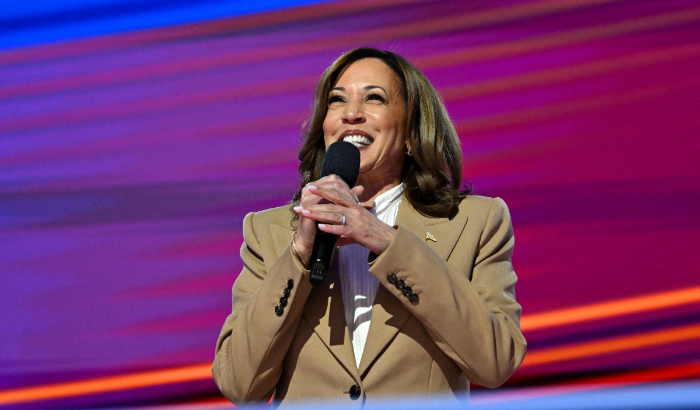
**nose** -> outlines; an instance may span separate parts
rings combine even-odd
[[[365,122],[366,118],[360,101],[354,100],[355,101],[350,101],[346,104],[345,109],[342,116],[342,122],[345,124],[357,124]]]

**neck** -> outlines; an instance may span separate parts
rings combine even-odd
[[[386,176],[374,179],[361,175],[358,179],[357,185],[361,185],[364,187],[364,191],[361,197],[359,198],[362,205],[366,207],[371,207],[377,197],[400,184],[400,176],[398,175]]]

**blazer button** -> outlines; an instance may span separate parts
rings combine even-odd
[[[277,316],[282,316],[284,311],[284,308],[280,306],[276,306],[275,308],[275,312]]]
[[[419,301],[419,296],[416,294],[410,294],[412,295],[408,296],[409,301],[413,304],[417,304]]]
[[[294,285],[294,283],[293,279],[289,279],[287,283],[287,287],[289,290],[293,289]]]
[[[395,284],[396,288],[400,290],[402,290],[405,286],[405,284],[403,280],[398,280]]]
[[[283,291],[283,296],[288,298],[290,296],[291,292],[288,288],[285,288]]]
[[[388,283],[395,284],[398,280],[398,279],[394,273],[392,273],[387,276]]]
[[[403,295],[407,297],[408,297],[412,294],[412,290],[410,286],[405,286],[402,290]]]
[[[283,297],[280,298],[280,302],[279,305],[282,309],[283,308],[287,306],[287,298],[283,296]]]
[[[361,390],[359,386],[357,385],[352,385],[349,392],[350,394],[350,398],[353,400],[355,400],[359,398],[361,394]]]

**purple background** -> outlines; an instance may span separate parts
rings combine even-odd
[[[461,137],[465,160],[464,177],[473,183],[476,194],[502,197],[510,207],[516,236],[514,264],[520,280],[516,291],[525,315],[700,286],[700,166],[700,4],[687,0],[651,1],[374,1],[350,0],[215,19],[0,49],[0,363],[0,391],[212,362],[216,338],[230,307],[230,288],[242,266],[238,255],[244,214],[287,203],[298,186],[296,154],[301,126],[309,114],[313,88],[320,73],[345,50],[365,45],[397,51],[421,68],[443,96]],[[681,341],[663,340],[649,347],[522,366],[510,385],[537,385],[638,372],[668,379],[660,369],[694,366],[696,370],[669,378],[700,376],[700,330]],[[700,325],[700,301],[682,306],[543,330],[525,331],[530,352]],[[23,404],[62,407],[207,399],[219,396],[211,379]]]

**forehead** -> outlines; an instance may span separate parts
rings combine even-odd
[[[335,82],[334,87],[339,87],[358,86],[363,87],[367,85],[378,85],[388,90],[399,90],[399,79],[395,72],[385,63],[381,60],[376,58],[366,58],[354,62],[343,69]]]

